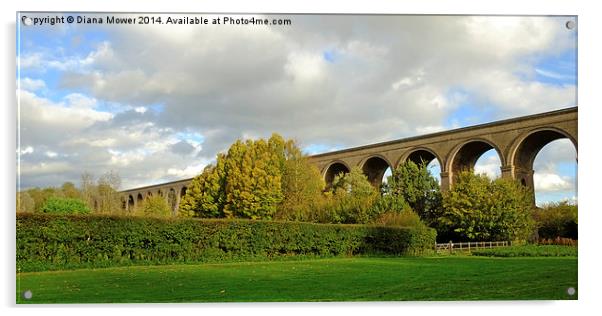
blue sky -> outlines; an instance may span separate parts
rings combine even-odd
[[[483,123],[506,118],[574,106],[576,102],[576,32],[560,28],[569,17],[467,17],[391,16],[383,18],[335,16],[294,16],[294,27],[254,29],[231,27],[196,29],[189,27],[159,27],[92,25],[20,26],[17,57],[20,64],[21,132],[22,187],[59,185],[66,181],[78,182],[83,170],[98,174],[115,169],[121,174],[125,187],[151,184],[195,175],[236,138],[263,137],[276,132],[295,139],[311,154]],[[544,149],[536,162],[544,178],[558,185],[537,191],[538,202],[576,197],[574,183],[576,163],[560,153],[575,151],[569,143],[562,143],[551,150]],[[493,174],[496,156],[488,152],[479,161],[476,168]]]

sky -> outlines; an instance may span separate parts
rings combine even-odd
[[[59,186],[67,180],[78,184],[83,171],[98,175],[114,169],[122,177],[122,189],[193,177],[236,139],[267,137],[274,132],[296,140],[308,154],[312,154],[424,134],[574,106],[577,102],[577,28],[568,29],[565,23],[575,17],[347,15],[289,15],[266,17],[290,19],[292,25],[138,25],[81,24],[25,25],[18,20],[17,46],[19,121],[19,157],[20,188]],[[534,162],[537,203],[576,198],[576,152],[569,140],[558,140],[543,148]],[[476,171],[499,177],[500,162],[494,150],[479,158]],[[159,15],[164,21],[169,17],[241,18],[234,15],[171,15]],[[106,18],[107,14],[85,13],[86,17]],[[24,14],[30,17],[49,17],[57,14]]]

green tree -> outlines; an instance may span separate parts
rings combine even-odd
[[[335,176],[332,188],[333,192],[331,206],[332,222],[349,223],[369,223],[376,215],[374,205],[379,196],[378,192],[371,184],[366,177],[358,167],[353,167],[349,173]]]
[[[86,214],[90,213],[90,209],[88,207],[85,202],[80,199],[69,198],[59,197],[51,197],[46,200],[46,202],[39,211],[43,213],[56,214]]]
[[[167,201],[164,197],[158,196],[150,196],[145,199],[142,203],[141,207],[137,211],[138,215],[142,216],[155,217],[171,217],[171,212]]]
[[[324,197],[323,192],[325,185],[319,171],[315,166],[310,164],[306,157],[299,151],[294,153],[285,161],[282,179],[282,189],[284,198],[279,208],[277,218],[282,219],[300,221],[313,221],[315,211],[319,206]]]
[[[256,141],[249,140],[245,142],[238,141],[230,148],[226,162],[226,175],[225,184],[226,201],[223,212],[228,216],[256,219],[271,219],[276,211],[278,204],[282,201],[281,178],[279,155],[268,144],[265,140],[261,139]]]
[[[272,219],[283,198],[282,187],[282,168],[285,157],[284,151],[285,143],[281,137],[275,134],[268,141],[261,139],[256,141],[248,140],[244,142],[239,140],[233,144],[225,155],[218,155],[216,165],[206,168],[201,175],[195,177],[180,206],[180,214],[184,216],[211,217],[229,217],[260,219]]]
[[[42,208],[50,197],[56,196],[57,197],[64,197],[61,191],[53,187],[43,188],[44,189],[37,188],[33,188],[26,191],[31,198],[33,199],[34,203],[34,212],[40,212]]]
[[[188,188],[184,197],[183,197],[179,207],[179,216],[192,217],[196,216],[206,218],[216,218],[225,216],[223,209],[225,201],[225,176],[224,172],[225,164],[225,155],[218,153],[216,166],[210,165],[206,167],[202,173],[194,178]]]
[[[395,204],[403,208],[403,202],[394,201],[398,199],[403,199],[409,206],[413,210],[427,223],[433,223],[438,218],[441,207],[441,194],[439,185],[437,181],[430,173],[426,163],[416,164],[412,161],[407,161],[399,166],[388,179],[387,183],[383,188],[384,196],[390,196],[387,199],[393,200]]]
[[[567,201],[547,203],[540,208],[535,209],[533,215],[537,225],[539,238],[552,239],[558,237],[562,237],[574,239],[578,237],[577,231],[578,223],[578,206],[575,204],[571,204]]]
[[[443,206],[442,213],[438,220],[438,229],[445,238],[480,241],[505,240],[526,240],[533,232],[533,221],[531,217],[531,203],[529,191],[521,185],[515,181],[504,179],[491,180],[486,175],[476,175],[471,171],[459,172],[452,188],[443,195]]]

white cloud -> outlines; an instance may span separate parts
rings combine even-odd
[[[34,91],[46,88],[46,85],[44,81],[39,79],[32,79],[27,77],[20,79],[20,88],[26,90],[30,91]]]
[[[277,132],[306,144],[316,144],[324,148],[342,148],[439,131],[449,124],[448,115],[461,104],[472,102],[477,110],[486,107],[505,117],[539,112],[573,105],[577,89],[572,85],[558,86],[531,81],[520,74],[535,72],[537,60],[561,53],[573,45],[572,38],[559,19],[539,17],[377,16],[293,16],[294,27],[201,27],[195,26],[159,27],[101,27],[108,35],[89,53],[56,57],[43,50],[29,52],[20,59],[21,67],[50,67],[61,71],[59,89],[79,91],[55,102],[37,96],[31,91],[21,90],[23,144],[71,155],[74,169],[103,170],[110,167],[121,168],[124,186],[189,175],[238,137],[262,137]],[[202,145],[192,142],[174,147],[181,132],[203,135]],[[101,112],[99,105],[111,102],[122,104],[124,111],[120,113]],[[492,175],[499,174],[499,161],[478,166],[477,170]],[[151,109],[159,103],[165,109],[158,115]]]
[[[474,167],[475,174],[483,174],[487,175],[491,179],[495,179],[501,177],[501,168],[500,170],[501,163],[499,158],[497,154],[493,151],[489,152],[490,153],[485,153],[483,157],[478,160]]]
[[[545,172],[536,172],[534,175],[534,180],[535,190],[543,192],[565,191],[569,191],[574,189],[574,185],[569,177],[562,177],[557,174]]]
[[[30,154],[34,152],[34,148],[30,146],[25,147],[17,151],[19,153],[17,154],[23,155]]]

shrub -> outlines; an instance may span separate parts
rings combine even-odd
[[[17,217],[16,238],[17,267],[24,271],[73,268],[78,267],[99,267],[119,265],[230,260],[262,260],[279,257],[294,256],[305,256],[316,257],[361,254],[390,254],[394,255],[419,254],[430,250],[435,241],[435,231],[427,228],[423,229],[358,225],[319,224],[292,222],[210,219],[168,219],[139,217],[54,215],[19,213]]]
[[[363,173],[358,167],[353,167],[349,173],[335,176],[332,187],[333,191],[329,202],[325,204],[327,212],[332,215],[330,222],[335,223],[368,223],[377,215],[373,206],[378,199],[379,195],[376,189],[371,184]]]
[[[413,211],[409,209],[401,212],[387,212],[383,213],[378,217],[374,221],[375,224],[385,226],[410,227],[417,228],[421,228],[426,227],[418,215],[418,214]]]
[[[44,204],[40,210],[40,212],[44,213],[55,214],[86,214],[90,213],[90,209],[88,207],[85,202],[79,199],[71,198],[49,197]]]
[[[171,212],[168,204],[165,198],[160,196],[150,196],[145,199],[139,209],[140,210],[136,210],[136,215],[144,216],[159,217],[167,217],[171,216]]]
[[[410,160],[397,167],[388,179],[387,183],[383,188],[384,195],[394,197],[404,200],[409,206],[413,210],[425,221],[430,224],[438,218],[441,205],[441,194],[439,185],[436,179],[430,174],[426,163],[417,164]]]
[[[579,241],[568,238],[557,237],[554,239],[540,239],[536,242],[540,245],[554,245],[571,246],[575,246],[575,248],[578,244],[578,242]]]
[[[578,235],[577,231],[578,223],[578,207],[565,201],[561,202],[551,203],[546,204],[541,208],[536,209],[533,214],[533,217],[537,225],[539,238],[548,239],[554,239],[558,237],[564,237],[573,239],[577,239]]]
[[[532,205],[529,191],[515,181],[504,179],[491,180],[486,175],[474,175],[471,170],[459,173],[451,190],[444,194],[442,214],[438,220],[438,227],[442,230],[448,228],[447,238],[451,237],[454,240],[484,241],[515,240],[525,240],[532,234],[534,225],[531,216]]]

